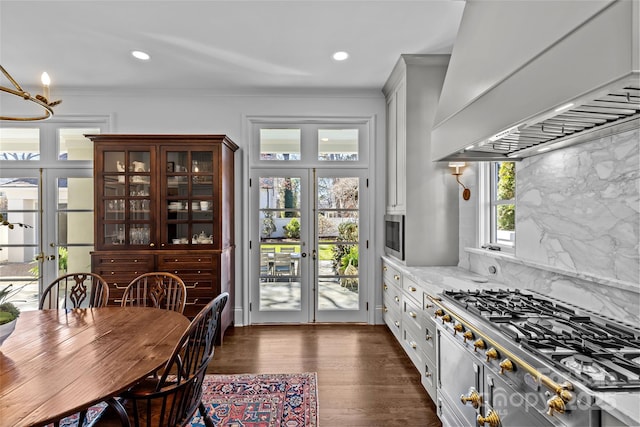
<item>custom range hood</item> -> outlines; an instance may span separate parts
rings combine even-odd
[[[523,0],[511,2],[484,0],[467,0],[459,32],[451,57],[432,131],[432,161],[459,160],[472,161],[516,159],[640,127],[640,84],[639,61],[640,37],[638,29],[640,10],[639,0],[597,1],[551,1]]]

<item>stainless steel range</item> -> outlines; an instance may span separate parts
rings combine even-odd
[[[603,394],[620,393],[638,393],[640,403],[640,328],[613,320],[530,291],[499,289],[494,290],[446,291],[432,300],[437,318],[439,355],[438,368],[438,402],[444,426],[474,425],[505,426],[530,426],[597,427],[604,425],[600,399]]]

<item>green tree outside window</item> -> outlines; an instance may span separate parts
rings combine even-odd
[[[499,165],[498,175],[497,196],[497,200],[515,200],[515,162],[501,162]],[[511,204],[507,205],[497,205],[497,221],[499,230],[514,231],[515,229],[515,204]]]

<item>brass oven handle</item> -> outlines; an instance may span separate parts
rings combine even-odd
[[[488,411],[486,418],[479,414],[476,419],[478,426],[484,426],[488,422],[490,427],[497,427],[501,426],[501,421],[498,414],[491,407]]]

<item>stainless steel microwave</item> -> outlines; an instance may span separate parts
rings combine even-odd
[[[385,215],[385,249],[385,254],[392,256],[400,260],[405,260],[404,245],[404,231],[405,219],[404,215]]]

